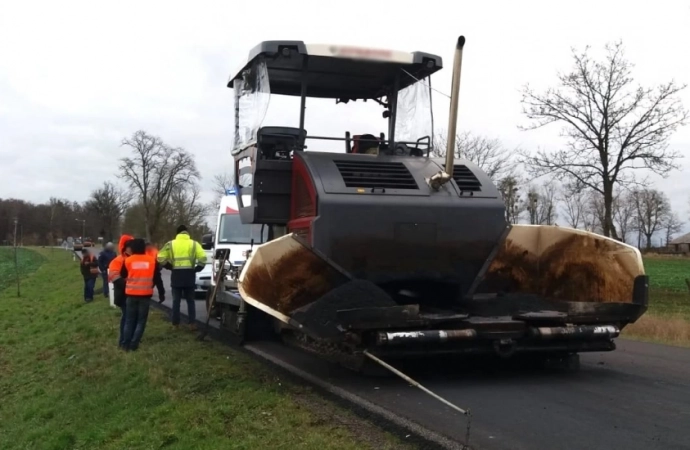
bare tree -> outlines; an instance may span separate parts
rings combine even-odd
[[[601,194],[603,199],[603,214],[602,231],[605,236],[617,237],[613,219],[613,200],[616,184],[634,181],[634,170],[645,169],[662,175],[677,167],[675,163],[680,154],[669,149],[668,140],[675,130],[686,123],[688,115],[677,95],[686,85],[678,85],[673,81],[651,88],[635,87],[631,74],[632,64],[625,59],[622,43],[606,44],[606,56],[603,61],[592,60],[588,54],[589,48],[578,54],[573,50],[574,66],[569,73],[558,75],[559,86],[538,94],[527,85],[523,89],[522,101],[524,114],[533,121],[532,125],[521,129],[537,129],[556,122],[564,126],[560,135],[568,139],[567,148],[551,152],[541,150],[533,155],[521,151],[521,160],[535,176],[550,174],[563,178],[570,178]]]
[[[636,204],[630,192],[626,191],[616,192],[613,202],[613,217],[618,230],[618,235],[621,242],[626,242],[631,232],[635,230],[637,222],[636,215]]]
[[[520,180],[516,177],[511,175],[501,179],[498,183],[498,188],[502,196],[506,206],[506,220],[510,223],[514,224],[518,223],[520,214],[524,209],[524,202],[520,196]]]
[[[134,157],[121,159],[119,176],[127,181],[136,194],[143,207],[146,232],[146,238],[151,241],[159,231],[160,224],[170,206],[173,193],[177,190],[190,186],[200,178],[193,156],[182,148],[174,148],[167,145],[158,137],[147,134],[145,131],[139,130],[133,134],[131,138],[127,138],[122,141],[122,145],[131,148]]]
[[[96,214],[107,239],[112,241],[115,237],[128,206],[134,197],[133,193],[106,181],[102,187],[92,192],[90,198],[86,203],[85,207]]]
[[[530,185],[527,193],[527,197],[526,201],[525,208],[528,214],[529,219],[529,223],[533,225],[538,223],[537,217],[538,211],[539,197],[539,193],[535,185]]]
[[[209,211],[209,206],[200,201],[200,190],[198,184],[194,183],[182,188],[176,188],[173,192],[171,206],[165,216],[166,229],[170,235],[173,235],[176,227],[181,224],[186,225],[191,235],[199,236],[207,229],[205,219]]]
[[[525,207],[529,215],[530,224],[551,225],[555,223],[557,216],[557,198],[556,194],[557,190],[555,185],[551,180],[538,187],[532,185],[529,189]]]
[[[511,160],[515,151],[510,151],[503,147],[502,143],[497,139],[474,134],[470,130],[456,135],[455,148],[455,157],[467,159],[481,168],[494,182],[498,182],[507,176],[514,174],[514,165]],[[434,144],[434,155],[441,158],[447,154],[447,138],[445,134],[439,133],[436,138]]]
[[[222,197],[226,195],[226,190],[233,185],[233,176],[225,172],[214,175],[212,189],[214,193],[214,200],[212,206],[216,209],[220,207],[220,202]]]
[[[559,199],[563,206],[564,217],[568,226],[575,228],[582,226],[586,229],[588,202],[588,191],[575,183],[567,183],[562,186]]]
[[[683,224],[676,213],[669,211],[663,224],[665,235],[665,245],[668,246],[672,240],[675,234],[681,232],[683,228]]]
[[[638,222],[638,226],[642,235],[646,236],[646,248],[650,249],[652,245],[652,236],[657,232],[662,230],[668,219],[670,212],[670,205],[667,198],[662,192],[652,189],[633,190],[632,196],[635,205]]]
[[[49,226],[49,235],[48,243],[55,244],[56,237],[55,228],[56,223],[61,211],[64,207],[64,203],[59,199],[52,196],[49,200],[50,213]]]
[[[554,182],[547,182],[542,187],[542,202],[541,202],[539,219],[541,224],[550,225],[554,225],[558,217],[558,204],[559,200],[557,194],[558,190]]]

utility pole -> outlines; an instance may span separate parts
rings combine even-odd
[[[17,297],[21,297],[20,289],[20,285],[19,270],[18,261],[17,232],[18,220],[16,217],[14,220],[14,257],[15,269],[17,289]]]
[[[86,219],[74,219],[77,221],[81,221],[82,223],[82,234],[81,238],[82,242],[82,244],[85,238],[85,225]]]

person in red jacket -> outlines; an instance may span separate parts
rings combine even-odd
[[[108,267],[108,281],[113,283],[114,302],[121,310],[119,341],[119,347],[123,349],[124,339],[124,329],[126,317],[126,300],[125,287],[126,271],[124,267],[124,262],[127,256],[131,254],[131,243],[134,237],[126,234],[121,236],[118,248],[121,253],[111,261]]]
[[[82,256],[80,264],[80,268],[84,281],[84,301],[87,303],[93,301],[94,295],[94,289],[96,281],[99,276],[100,271],[99,271],[97,259],[85,248],[82,251]]]
[[[137,350],[146,327],[151,298],[154,292],[154,287],[161,273],[157,270],[155,257],[146,254],[146,245],[144,239],[134,239],[131,243],[132,254],[125,259],[123,264],[127,274],[125,287],[126,299],[126,317],[124,329],[123,349],[127,351],[133,351]]]

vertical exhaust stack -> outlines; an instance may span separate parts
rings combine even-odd
[[[446,156],[445,171],[452,179],[454,164],[454,158],[456,135],[459,97],[459,93],[461,74],[462,59],[465,40],[465,36],[460,36],[457,41],[454,58],[452,78],[450,105]]]

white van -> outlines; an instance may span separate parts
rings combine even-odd
[[[239,270],[245,262],[253,240],[254,246],[266,241],[267,232],[265,229],[263,239],[261,235],[261,225],[255,225],[243,224],[240,218],[236,193],[233,189],[229,189],[221,200],[213,242],[213,252],[214,256],[212,286],[214,285],[220,262],[215,259],[219,256],[219,250],[230,249],[229,263],[226,263],[226,268],[233,266]],[[233,290],[237,288],[235,281],[230,276],[226,276],[225,288]]]

